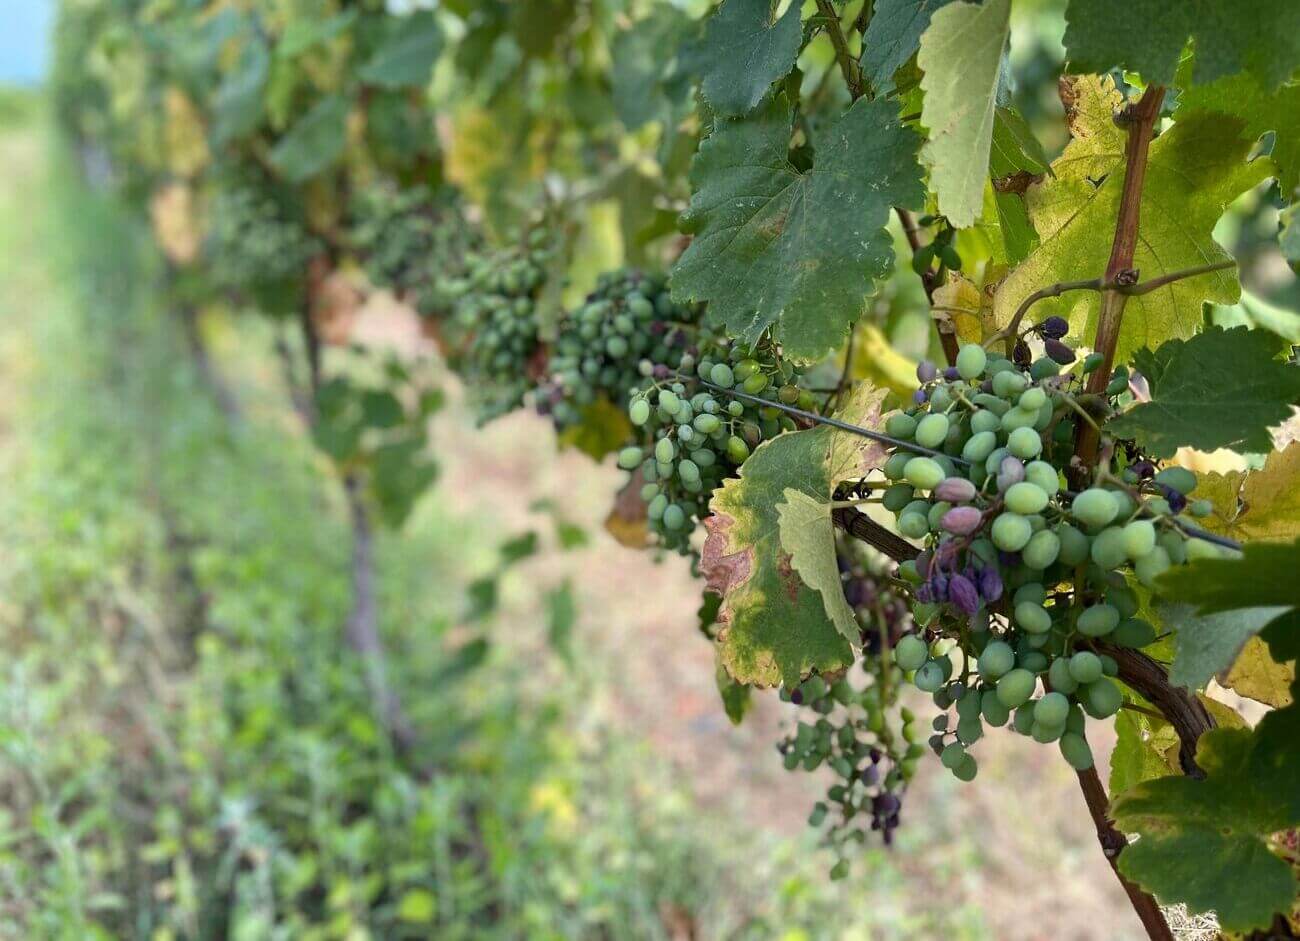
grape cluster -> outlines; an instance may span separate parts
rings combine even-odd
[[[947,714],[936,719],[931,745],[958,779],[973,779],[978,766],[967,748],[982,736],[984,725],[1007,725],[1044,743],[1054,742],[1075,769],[1090,768],[1093,759],[1085,734],[1085,717],[1111,717],[1122,705],[1115,660],[1104,651],[1110,646],[1141,648],[1155,640],[1154,628],[1137,616],[1139,604],[1129,578],[1148,586],[1170,566],[1221,550],[1186,534],[1184,514],[1204,515],[1209,505],[1186,500],[1197,484],[1194,473],[1174,466],[1162,470],[1130,450],[1116,449],[1081,493],[1067,491],[1062,473],[1072,452],[1076,421],[1092,421],[1080,400],[1081,376],[1097,365],[1089,358],[1078,374],[1059,372],[1075,355],[1061,342],[1066,326],[1055,317],[1042,326],[1046,355],[1019,365],[968,344],[943,374],[926,362],[917,371],[922,384],[910,408],[890,416],[885,431],[909,445],[896,447],[882,469],[891,482],[881,497],[903,535],[925,543],[918,559],[900,565],[900,574],[913,585],[913,617],[927,629],[899,640],[896,661],[944,709],[955,705],[957,721],[951,729]],[[1109,391],[1117,395],[1127,384],[1127,374],[1118,372]]]
[[[812,407],[812,396],[795,384],[796,369],[766,337],[752,348],[709,338],[681,353],[676,372],[664,364],[641,363],[648,380],[632,396],[627,412],[634,426],[642,429],[646,446],[628,446],[619,453],[619,466],[632,472],[640,468],[650,527],[669,548],[688,551],[690,534],[698,520],[706,516],[711,492],[726,478],[732,476],[758,444],[796,426],[782,410],[725,394],[734,389],[768,401]],[[696,383],[688,373],[693,369],[703,383]]]
[[[426,185],[404,189],[381,185],[366,188],[358,193],[351,232],[352,243],[364,259],[366,274],[374,284],[391,289],[409,299],[421,314],[427,316],[444,314],[452,308],[452,298],[449,289],[467,256],[478,248],[478,232],[467,221],[453,197],[434,193]]]
[[[286,309],[297,297],[309,263],[324,247],[307,229],[304,212],[269,180],[255,170],[241,168],[220,173],[206,209],[206,233],[204,249],[211,277],[216,285],[257,302],[273,310]]]
[[[538,407],[551,415],[560,429],[579,423],[582,410],[602,397],[624,409],[643,378],[642,362],[665,364],[675,372],[695,330],[698,309],[673,303],[664,278],[627,268],[601,274],[596,289],[563,320],[550,356],[550,380],[540,389]]]
[[[465,279],[452,279],[448,288],[457,299],[455,323],[471,337],[463,355],[465,372],[474,379],[470,386],[484,420],[496,417],[517,408],[544,371],[546,350],[540,336],[536,302],[544,285],[551,253],[545,246],[549,237],[543,228],[531,231],[525,247],[517,247],[489,255],[471,257]]]

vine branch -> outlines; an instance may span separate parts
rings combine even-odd
[[[934,304],[934,293],[938,286],[937,271],[928,269],[919,276],[929,304],[931,308],[932,318],[941,343],[945,358],[949,366],[955,365],[959,347],[956,335],[949,319],[933,316],[938,309]],[[911,250],[914,255],[923,247],[920,240],[918,224],[910,211],[900,207],[894,207]]]
[[[849,49],[847,40],[837,13],[829,0],[816,0],[818,9],[824,21],[827,34],[832,44],[844,80],[853,101],[863,96],[865,90],[859,65]]]

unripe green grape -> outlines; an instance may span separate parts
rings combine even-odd
[[[1050,613],[1043,606],[1027,601],[1016,604],[1015,609],[1015,619],[1017,626],[1032,634],[1042,634],[1050,630],[1052,621]]]
[[[1169,530],[1160,534],[1157,539],[1157,545],[1165,551],[1173,565],[1180,565],[1187,562],[1187,548],[1188,538],[1178,531],[1174,530]]]
[[[757,372],[746,378],[742,384],[744,391],[752,395],[757,395],[764,391],[769,385],[769,378],[765,373]]]
[[[930,531],[938,533],[941,529],[942,517],[952,508],[952,504],[945,501],[941,501],[932,505],[927,513],[927,521]]]
[[[893,437],[906,440],[914,436],[917,426],[917,421],[914,417],[900,411],[890,416],[886,423],[886,433]]]
[[[1133,520],[1123,526],[1123,543],[1124,549],[1129,559],[1134,560],[1140,559],[1150,553],[1155,546],[1156,540],[1155,526],[1149,520]]]
[[[1060,482],[1057,470],[1049,463],[1039,460],[1034,460],[1025,465],[1025,482],[1033,484],[1038,487],[1050,496],[1057,494],[1060,489]]]
[[[692,424],[695,430],[706,435],[711,434],[716,431],[721,427],[721,421],[714,415],[706,412],[695,417]]]
[[[1082,686],[1080,700],[1086,712],[1095,719],[1104,719],[1115,714],[1121,707],[1123,700],[1122,695],[1115,683],[1108,678],[1104,677],[1094,682]]]
[[[1172,512],[1168,501],[1162,497],[1156,497],[1154,498],[1149,498],[1143,501],[1143,507],[1145,515],[1158,517],[1163,516],[1171,516]]]
[[[919,584],[924,580],[920,573],[915,560],[907,560],[899,564],[898,570],[900,577],[912,584]]]
[[[743,415],[744,411],[744,405],[740,401],[732,400],[726,406],[728,414],[734,417],[739,417]]]
[[[1080,613],[1076,622],[1076,626],[1081,633],[1090,637],[1099,637],[1108,634],[1115,629],[1119,621],[1118,611],[1111,605],[1103,603],[1090,606]]]
[[[922,639],[912,633],[900,639],[894,650],[894,658],[899,667],[906,671],[916,670],[927,661],[929,654],[928,647]]]
[[[1022,459],[1028,459],[1036,457],[1042,452],[1042,441],[1040,435],[1031,427],[1021,427],[1012,431],[1007,440],[1007,448],[1011,454]]]
[[[1098,656],[1090,651],[1077,651],[1068,661],[1068,668],[1069,674],[1077,684],[1089,684],[1098,680],[1102,675],[1102,665]]]
[[[700,481],[700,472],[698,466],[692,461],[688,459],[684,459],[677,464],[678,476],[685,482]]]
[[[1026,516],[1038,513],[1048,505],[1048,496],[1042,489],[1031,483],[1024,481],[1009,486],[1003,497],[1005,505],[1011,512]]]
[[[893,484],[885,490],[882,500],[883,507],[893,513],[899,513],[914,499],[915,491],[910,484]]]
[[[992,432],[998,431],[1001,426],[1000,417],[987,409],[979,409],[970,416],[970,426],[972,433],[977,434],[987,431]]]
[[[1064,658],[1057,658],[1051,663],[1048,673],[1048,680],[1053,689],[1057,692],[1068,695],[1074,692],[1079,684],[1070,671],[1069,667],[1070,661]]]
[[[1027,544],[1032,535],[1032,528],[1028,520],[1022,516],[1012,513],[1002,513],[995,520],[991,529],[991,537],[994,544],[1000,549],[1010,552],[1019,551]]]
[[[985,460],[984,467],[991,474],[996,474],[999,470],[1004,459],[1011,456],[1009,451],[1004,447],[998,447],[991,452]]]
[[[1206,559],[1217,559],[1225,557],[1226,551],[1210,542],[1197,538],[1189,538],[1186,542],[1187,558],[1189,562]]]
[[[1036,676],[1029,671],[1021,668],[1016,668],[1008,672],[997,681],[996,691],[999,701],[1009,709],[1013,709],[1024,704],[1033,693],[1036,683]]]
[[[1028,411],[1016,406],[1003,415],[1000,422],[1002,430],[1009,433],[1021,429],[1032,429],[1037,421],[1038,415],[1037,411]]]
[[[641,488],[640,493],[641,499],[647,503],[661,493],[660,487],[655,483],[647,483]]]
[[[967,753],[965,748],[960,742],[954,742],[946,746],[940,756],[941,763],[946,769],[953,770],[966,757]]]
[[[924,456],[911,458],[905,466],[905,478],[915,487],[920,490],[930,490],[939,484],[947,475],[942,466],[934,459]]]
[[[981,706],[981,713],[985,722],[994,727],[1003,727],[1010,718],[1010,711],[997,697],[995,690],[982,691],[980,698]]]
[[[975,758],[968,753],[962,762],[952,772],[957,779],[965,783],[972,781],[977,776],[978,766]]]
[[[1070,703],[1067,697],[1060,692],[1049,692],[1039,699],[1035,707],[1035,723],[1045,726],[1055,726],[1063,728],[1069,712]]]
[[[1115,607],[1121,618],[1129,618],[1135,615],[1139,609],[1139,603],[1136,593],[1125,584],[1121,585],[1113,585],[1106,590],[1105,601]]]
[[[1065,725],[1067,731],[1080,735],[1084,735],[1086,730],[1086,716],[1081,706],[1075,701],[1071,706]]]
[[[1213,512],[1214,508],[1212,501],[1204,498],[1189,502],[1188,511],[1193,517],[1202,518],[1207,517]]]
[[[1057,740],[1064,734],[1064,725],[1050,725],[1039,722],[1036,718],[1031,728],[1030,735],[1037,742],[1041,744],[1048,744]],[[1035,708],[1035,717],[1037,717],[1038,708]]]
[[[1090,556],[1094,563],[1104,570],[1109,571],[1117,568],[1127,561],[1127,555],[1124,546],[1123,528],[1116,526],[1112,526],[1101,531],[1092,541],[1090,552]]]
[[[1159,577],[1171,567],[1172,563],[1164,548],[1156,547],[1145,556],[1135,561],[1134,570],[1140,583],[1150,588]]]
[[[1116,517],[1119,507],[1111,492],[1100,488],[1089,488],[1076,496],[1071,506],[1071,514],[1088,529],[1096,530],[1106,526]]]
[[[647,422],[650,416],[650,404],[643,398],[637,398],[631,404],[629,408],[629,417],[633,425],[642,426]]]
[[[956,734],[959,741],[966,746],[972,745],[983,737],[983,726],[979,719],[979,713],[978,710],[972,718],[964,719],[957,724]]]
[[[1054,532],[1047,530],[1034,533],[1022,552],[1022,557],[1025,563],[1035,569],[1045,570],[1053,564],[1059,555],[1061,543],[1059,538]]]
[[[735,435],[731,435],[726,442],[726,452],[729,459],[735,464],[741,464],[748,458],[750,451],[749,447],[743,439]]]
[[[904,477],[906,465],[915,456],[907,452],[900,451],[893,454],[888,458],[883,466],[882,470],[886,478],[892,480],[900,480]]]
[[[644,461],[644,455],[640,447],[630,446],[624,448],[619,452],[618,459],[618,466],[623,469],[629,471],[633,470]]]
[[[684,527],[686,520],[686,515],[684,509],[679,505],[674,503],[667,506],[663,513],[662,521],[665,528],[669,530],[679,530]]]
[[[932,693],[939,689],[945,681],[944,672],[940,663],[935,660],[929,660],[916,670],[913,680],[914,685],[922,691]]]
[[[1103,675],[1109,677],[1117,677],[1119,672],[1118,662],[1112,657],[1106,654],[1101,654],[1099,658],[1102,664],[1103,671]]]
[[[1094,761],[1091,750],[1085,738],[1079,733],[1068,731],[1061,736],[1059,743],[1060,752],[1070,766],[1077,771],[1084,771],[1093,767]]]
[[[647,516],[650,520],[655,521],[661,520],[668,506],[668,498],[662,493],[650,501],[647,507]]]
[[[690,454],[691,459],[701,468],[706,468],[715,465],[717,458],[715,453],[711,450],[701,448],[693,451]]]
[[[1027,389],[1022,393],[1017,403],[1018,407],[1027,411],[1037,412],[1048,399],[1047,392],[1041,387],[1035,386]]]
[[[1029,735],[1033,726],[1034,701],[1028,701],[1015,710],[1012,724],[1015,731],[1023,735]]]
[[[1018,586],[1013,595],[1013,603],[1017,605],[1027,602],[1037,605],[1044,605],[1048,596],[1045,586],[1040,582],[1035,581]]]
[[[1142,619],[1130,618],[1121,622],[1111,636],[1111,641],[1118,645],[1135,649],[1139,649],[1153,643],[1156,637],[1156,632],[1150,623]]]
[[[999,430],[1001,426],[1000,419],[1011,407],[1010,403],[994,395],[983,393],[978,393],[972,398],[973,403],[990,412],[998,419],[998,423],[989,430]]]
[[[672,440],[666,437],[659,439],[656,443],[654,451],[656,460],[661,464],[666,464],[672,461],[676,454],[676,449]]]
[[[959,374],[965,379],[970,380],[978,378],[983,372],[987,363],[987,356],[983,348],[977,344],[966,344],[959,350],[955,364]]]
[[[1004,675],[1014,667],[1015,657],[1013,649],[1003,641],[995,640],[987,644],[977,660],[977,669],[981,677],[991,680],[995,680]]]
[[[664,389],[659,392],[658,399],[658,406],[670,415],[675,415],[683,403],[676,394],[670,389]]]
[[[1018,372],[1009,370],[995,373],[992,377],[992,386],[994,394],[1004,399],[1008,399],[1018,395],[1028,386],[1028,381],[1025,376]]]
[[[1184,496],[1192,492],[1197,484],[1196,474],[1184,467],[1172,466],[1164,469],[1155,475],[1154,483],[1170,487]]]
[[[922,418],[918,423],[915,434],[915,439],[918,444],[930,448],[936,448],[944,442],[949,429],[949,420],[944,414],[931,413]]]
[[[1043,357],[1034,361],[1030,367],[1029,373],[1031,377],[1036,380],[1042,380],[1059,374],[1060,369],[1060,365],[1047,357]]]
[[[985,461],[996,447],[997,439],[995,433],[991,431],[977,431],[963,445],[961,453],[962,458],[974,464]]]
[[[919,539],[925,537],[930,531],[929,523],[927,517],[919,513],[907,511],[901,514],[897,523],[898,532],[905,537],[913,539]]]
[[[1022,654],[1018,659],[1018,666],[1028,670],[1033,673],[1038,674],[1045,672],[1048,668],[1049,662],[1047,656],[1041,652],[1036,650],[1031,650]]]

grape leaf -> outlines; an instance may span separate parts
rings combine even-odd
[[[1295,662],[1278,662],[1271,656],[1268,644],[1259,635],[1248,639],[1227,673],[1220,681],[1226,687],[1244,697],[1278,708],[1290,705],[1294,700],[1290,690],[1296,679]],[[1268,626],[1277,622],[1275,618]]]
[[[998,326],[1006,326],[1026,296],[1054,282],[1095,278],[1105,272],[1112,239],[1096,237],[1098,232],[1113,232],[1123,183],[1124,136],[1098,122],[1111,123],[1105,101],[1113,99],[1113,87],[1106,82],[1077,82],[1066,87],[1074,96],[1071,127],[1076,137],[1052,167],[1055,175],[1029,188],[1026,195],[1032,221],[1042,241],[1038,248],[1009,275],[996,294],[994,314]],[[1227,203],[1272,173],[1267,158],[1244,162],[1252,143],[1240,135],[1241,123],[1216,115],[1199,115],[1179,123],[1152,143],[1141,204],[1139,236],[1134,265],[1144,280],[1229,258],[1212,237],[1212,230]],[[1122,360],[1143,345],[1155,347],[1173,336],[1191,336],[1201,324],[1201,302],[1234,303],[1241,292],[1234,269],[1187,278],[1128,300],[1117,349]],[[1061,297],[1040,301],[1030,312],[1038,321],[1053,314],[1068,318],[1074,336],[1094,336],[1101,297],[1094,292],[1069,292]]]
[[[990,152],[990,173],[996,180],[1021,172],[1041,174],[1050,171],[1049,162],[1041,144],[1034,135],[1025,118],[1012,107],[999,107],[995,109]]]
[[[1257,540],[1284,541],[1300,537],[1300,443],[1293,443],[1282,450],[1269,454],[1262,469],[1248,473],[1208,474],[1203,476],[1194,495],[1210,499],[1214,504],[1214,512],[1201,522],[1203,526],[1213,532],[1243,541]]]
[[[800,15],[801,3],[794,2],[782,17],[774,19],[777,4],[772,0],[725,0],[718,12],[708,21],[700,56],[709,63],[702,77],[702,91],[710,106],[719,114],[727,116],[743,114],[754,109],[764,97],[772,84],[790,72],[798,56],[802,35]]]
[[[724,706],[724,711],[733,725],[740,725],[751,704],[752,699],[750,686],[736,681],[729,674],[718,656],[715,667],[715,682]]]
[[[1178,772],[1178,766],[1171,767],[1165,757],[1171,749],[1176,753],[1179,747],[1179,740],[1172,726],[1167,723],[1136,712],[1123,710],[1115,716],[1116,743],[1110,759],[1109,792],[1116,796],[1144,781],[1166,776],[1173,772]]]
[[[1268,427],[1280,424],[1291,416],[1291,404],[1300,401],[1300,370],[1272,359],[1277,342],[1271,334],[1242,327],[1227,331],[1214,327],[1186,341],[1171,339],[1154,352],[1139,349],[1133,359],[1135,367],[1149,381],[1151,400],[1139,403],[1108,423],[1108,430],[1119,437],[1132,438],[1154,457],[1170,457],[1183,445],[1207,451],[1225,447],[1241,452],[1267,452],[1273,447]]]
[[[264,94],[270,71],[270,55],[265,41],[254,35],[243,47],[233,70],[225,76],[212,101],[213,123],[213,139],[219,146],[252,130],[262,118],[265,108]]]
[[[892,83],[893,74],[916,53],[922,36],[936,11],[946,6],[952,0],[878,0],[864,36],[861,62],[863,73],[878,93],[887,90]]]
[[[1256,729],[1216,729],[1200,737],[1196,760],[1207,776],[1202,780],[1177,775],[1147,781],[1118,796],[1111,805],[1115,822],[1122,830],[1141,834],[1118,858],[1121,872],[1168,903],[1183,902],[1194,912],[1215,911],[1223,928],[1236,932],[1269,924],[1275,912],[1289,911],[1300,887],[1290,866],[1270,851],[1267,839],[1271,834],[1300,824],[1300,723],[1300,705],[1268,713]]]
[[[359,78],[364,82],[386,88],[422,87],[428,84],[435,61],[442,47],[443,39],[442,31],[433,13],[426,10],[413,13],[405,17],[392,19],[387,36],[364,65],[358,71]]]
[[[937,193],[939,211],[958,229],[972,226],[981,211],[993,134],[995,104],[1001,58],[1009,33],[1010,0],[989,0],[980,6],[957,1],[936,12],[920,41],[918,64],[925,72],[920,84],[924,93],[921,122],[929,131],[929,139],[922,149],[922,158],[930,169],[931,188]]]
[[[1207,84],[1188,88],[1180,96],[1175,116],[1180,120],[1191,114],[1206,112],[1229,115],[1245,121],[1245,135],[1256,139],[1271,131],[1274,135],[1270,156],[1277,168],[1279,184],[1284,193],[1291,193],[1300,183],[1300,80],[1285,84],[1272,91],[1265,90],[1254,76],[1244,73]]]
[[[833,536],[826,538],[831,529],[831,505],[788,486],[784,492],[785,502],[777,505],[778,529],[782,549],[789,553],[791,565],[804,584],[820,593],[827,614],[839,632],[852,645],[859,641],[859,629],[853,612],[844,597]]]
[[[1247,543],[1238,558],[1199,559],[1187,565],[1174,567],[1160,577],[1157,587],[1161,594],[1195,608],[1202,615],[1262,606],[1300,606],[1300,581],[1295,577],[1300,570],[1300,539],[1292,543]]]
[[[340,95],[330,95],[320,100],[286,132],[270,153],[270,162],[290,183],[301,183],[319,174],[334,164],[342,154],[346,143],[346,124],[350,106],[349,100]]]
[[[628,130],[635,130],[652,121],[670,122],[687,99],[689,83],[676,58],[677,50],[690,31],[692,23],[679,8],[668,5],[655,6],[650,15],[615,35],[612,44],[611,96],[620,120]]]
[[[1294,204],[1282,213],[1280,221],[1282,226],[1279,235],[1279,245],[1283,255],[1294,268],[1300,267],[1300,204]]]
[[[1150,83],[1168,84],[1173,81],[1182,52],[1190,37],[1195,47],[1194,82],[1202,83],[1247,70],[1269,88],[1277,87],[1300,63],[1300,5],[1291,0],[1253,0],[1245,4],[1212,0],[1070,0],[1066,13],[1065,45],[1072,70],[1084,72],[1106,72],[1115,66],[1139,72]]]
[[[780,435],[759,446],[741,467],[738,477],[727,480],[713,495],[701,563],[709,589],[723,595],[717,619],[721,661],[735,681],[762,686],[795,684],[812,669],[823,671],[845,667],[853,659],[850,645],[828,613],[822,592],[809,586],[794,567],[791,550],[782,540],[794,534],[789,510],[783,535],[780,505],[820,504],[826,509],[802,523],[797,533],[801,555],[818,539],[825,545],[810,552],[820,565],[828,551],[834,568],[833,532],[829,504],[836,482],[852,474],[861,475],[884,458],[877,443],[823,425],[812,429]],[[879,426],[884,392],[861,383],[839,417],[868,427]]]
[[[1157,612],[1163,624],[1176,628],[1174,636],[1175,655],[1168,675],[1172,684],[1194,690],[1202,687],[1217,673],[1231,666],[1247,641],[1256,635],[1269,623],[1288,609],[1284,606],[1272,607],[1255,606],[1229,611],[1197,614],[1192,605],[1180,602],[1157,606]]]
[[[802,173],[786,159],[791,130],[790,108],[784,97],[778,97],[744,119],[720,123],[701,147],[690,168],[694,193],[680,226],[695,238],[672,270],[672,291],[677,300],[709,302],[709,321],[752,343],[774,322],[776,335],[792,358],[806,360],[822,357],[842,342],[850,324],[862,314],[872,279],[888,273],[893,261],[892,241],[884,227],[892,206],[919,207],[925,197],[915,156],[919,139],[899,122],[890,101],[860,99],[818,141],[815,166]]]

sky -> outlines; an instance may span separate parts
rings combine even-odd
[[[0,84],[34,84],[43,80],[48,58],[49,37],[48,33],[54,10],[55,0],[0,0]]]

